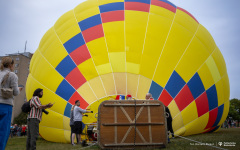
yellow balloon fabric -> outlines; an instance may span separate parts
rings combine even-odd
[[[152,93],[154,99],[161,101],[170,109],[173,120],[173,129],[175,134],[184,136],[201,133],[217,131],[226,118],[229,110],[229,80],[224,59],[210,34],[190,13],[166,0],[87,0],[62,16],[45,34],[32,58],[26,88],[27,98],[30,99],[35,88],[42,88],[45,94],[41,100],[43,104],[56,102],[49,111],[49,116],[44,115],[40,125],[40,134],[45,140],[56,142],[70,142],[70,128],[69,124],[70,110],[76,99],[81,101],[81,108],[91,108],[94,113],[83,119],[83,123],[97,122],[95,115],[98,111],[98,106],[102,101],[119,98],[125,99],[126,95],[130,94],[135,99],[144,99],[147,92]]]

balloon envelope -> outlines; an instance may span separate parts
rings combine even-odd
[[[119,97],[123,99],[129,94],[135,99],[144,99],[147,92],[151,93],[154,99],[162,101],[170,110],[173,120],[173,129],[175,134],[184,136],[194,134],[217,131],[225,120],[229,110],[229,81],[224,59],[210,34],[190,13],[166,0],[89,0],[82,3],[59,18],[55,24],[44,35],[30,63],[30,73],[28,77],[26,91],[28,100],[36,88],[42,88],[45,94],[41,100],[42,104],[55,102],[48,115],[44,115],[40,125],[40,135],[47,140],[57,142],[70,142],[70,130],[69,121],[71,107],[76,100],[80,100],[82,109],[89,108],[95,112],[83,118],[83,124],[97,122],[95,115],[98,111],[99,104],[103,101]]]

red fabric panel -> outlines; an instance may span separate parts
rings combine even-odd
[[[168,92],[164,89],[163,90],[159,98],[157,99],[160,101],[166,106],[168,106],[173,99]]]
[[[175,101],[180,111],[181,111],[191,103],[194,99],[194,97],[193,97],[189,88],[186,84],[183,88],[178,94],[175,99]]]
[[[203,115],[209,111],[209,107],[208,100],[206,92],[205,92],[201,95],[195,100],[198,112],[198,117],[202,116]]]
[[[133,10],[140,11],[149,12],[150,6],[149,4],[136,2],[125,2],[125,10]]]
[[[184,9],[179,7],[176,8],[184,12],[194,19],[197,23],[199,23],[194,16]]]
[[[86,45],[87,44],[85,44],[81,46],[75,50],[71,53],[70,54],[71,57],[76,64],[77,65],[78,65],[87,60],[90,58],[91,58],[91,56]]]
[[[87,43],[91,41],[99,38],[104,36],[102,24],[98,24],[100,25],[95,26],[83,31],[82,33],[86,43]]]
[[[169,4],[162,1],[156,0],[152,0],[151,3],[152,5],[156,5],[157,6],[162,7],[169,10],[170,12],[171,10],[174,14],[176,12],[176,8]]]
[[[218,112],[218,107],[214,109],[209,112],[209,118],[208,123],[205,128],[206,129],[211,128],[214,124],[216,120]]]
[[[120,21],[124,21],[124,11],[122,10],[118,10],[120,11],[113,11],[102,13],[101,14],[102,22],[104,23],[109,22]]]
[[[72,95],[72,96],[68,102],[72,104],[73,105],[75,105],[75,101],[78,100],[80,101],[80,106],[82,109],[86,109],[87,108],[89,104],[83,99],[77,91]]]
[[[71,71],[67,76],[65,79],[77,90],[80,86],[86,82],[86,80],[84,76],[82,74],[77,67]]]

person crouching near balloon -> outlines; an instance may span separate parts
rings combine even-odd
[[[93,113],[93,111],[90,111],[83,109],[80,108],[80,102],[81,101],[77,100],[76,99],[75,104],[76,105],[73,110],[74,126],[72,137],[72,145],[75,146],[74,141],[76,135],[78,139],[78,144],[82,143],[81,142],[82,126],[82,121],[83,113]]]
[[[39,133],[39,124],[42,118],[42,115],[43,109],[51,108],[54,105],[50,103],[46,105],[42,105],[40,99],[43,95],[43,89],[42,89],[39,88],[34,91],[32,99],[30,101],[30,105],[31,109],[28,115],[28,122],[27,120],[28,128],[27,137],[26,150],[36,150],[36,141],[38,137]]]

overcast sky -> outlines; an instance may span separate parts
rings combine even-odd
[[[58,18],[66,12],[72,9],[82,2],[84,0],[0,0],[0,56],[11,53],[22,52],[24,51],[25,42],[27,39],[27,51],[34,53],[38,46],[41,39],[46,31],[54,25]],[[174,4],[187,10],[210,32],[223,55],[226,61],[228,73],[230,81],[230,98],[236,98],[240,99],[240,51],[239,47],[240,41],[240,0],[169,0]]]

